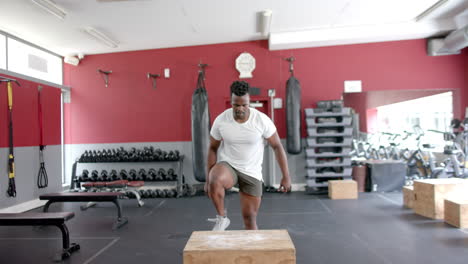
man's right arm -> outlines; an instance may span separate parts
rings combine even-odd
[[[211,135],[210,138],[210,145],[208,149],[207,166],[207,171],[206,178],[205,180],[207,185],[209,182],[209,173],[212,167],[216,164],[217,160],[217,152],[220,145],[221,141],[214,139]]]

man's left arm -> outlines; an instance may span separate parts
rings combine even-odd
[[[282,177],[279,190],[283,192],[289,192],[291,189],[291,181],[288,168],[287,157],[277,132],[275,132],[271,137],[267,138],[267,140],[270,145],[273,149],[274,150],[277,161],[282,172]]]

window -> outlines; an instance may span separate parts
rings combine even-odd
[[[0,34],[0,69],[2,69],[6,70],[6,38],[4,35]]]
[[[63,84],[62,67],[62,59],[57,56],[14,39],[8,37],[8,51],[7,49],[8,57],[8,62],[7,69],[10,71],[30,76],[39,79],[58,84]]]
[[[453,117],[453,96],[452,91],[438,94],[417,99],[402,102],[383,106],[377,108],[377,132],[395,132],[404,135],[405,131],[414,132],[418,127],[425,131],[420,143],[430,143],[437,146],[435,150],[442,151],[445,143],[442,132],[449,131],[450,123]]]

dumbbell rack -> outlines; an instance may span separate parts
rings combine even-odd
[[[76,174],[77,168],[79,164],[88,164],[93,163],[91,164],[108,163],[117,163],[121,164],[126,163],[131,164],[134,166],[140,164],[147,164],[151,163],[164,164],[177,164],[177,168],[178,173],[176,175],[176,184],[177,198],[181,197],[183,193],[184,180],[183,177],[183,164],[184,156],[180,154],[179,160],[170,160],[148,161],[118,161],[120,162],[109,161],[91,162],[75,161],[72,167],[72,172],[71,189],[81,189],[80,183]],[[167,180],[165,181],[150,181],[153,182],[168,182]]]
[[[316,108],[309,108],[305,109],[305,114],[308,134],[306,151],[307,173],[307,183],[306,192],[311,193],[316,192],[317,188],[328,187],[328,180],[344,179],[351,178],[351,156],[350,156],[352,141],[352,127],[351,108],[339,107],[330,109]]]

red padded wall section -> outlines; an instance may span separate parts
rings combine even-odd
[[[13,137],[14,147],[39,146],[39,140],[38,102],[38,83],[20,79],[2,74],[0,76],[7,77],[18,80],[22,86],[19,86],[13,83]],[[61,141],[60,131],[61,131],[60,111],[61,93],[60,89],[49,87],[45,85],[41,85],[43,88],[41,95],[42,99],[43,125],[44,145],[58,145]],[[0,147],[9,147],[9,116],[7,94],[7,84],[1,81],[0,86]]]
[[[362,80],[363,91],[386,90],[443,89],[468,89],[466,58],[466,54],[450,56],[431,57],[426,55],[425,39],[376,43],[288,50],[282,51],[268,51],[267,41],[258,41],[116,53],[86,56],[77,67],[65,65],[65,84],[73,87],[71,103],[65,106],[65,142],[70,144],[87,143],[179,141],[191,141],[191,97],[195,87],[199,62],[208,63],[206,71],[206,83],[212,120],[225,109],[225,97],[229,95],[229,85],[239,77],[234,65],[235,59],[241,52],[250,52],[256,59],[256,68],[251,79],[246,80],[253,86],[262,88],[262,96],[267,96],[267,89],[275,88],[278,97],[285,99],[285,84],[289,75],[287,62],[282,59],[292,55],[296,57],[295,74],[302,86],[302,107],[315,107],[316,101],[338,99],[342,96],[344,80]],[[171,79],[158,78],[156,89],[152,89],[150,80],[146,79],[146,73],[162,74],[164,68],[171,68]],[[275,121],[281,137],[285,137],[285,108],[275,111]],[[109,87],[105,88],[103,78],[97,73],[97,69],[112,70],[109,82]]]

